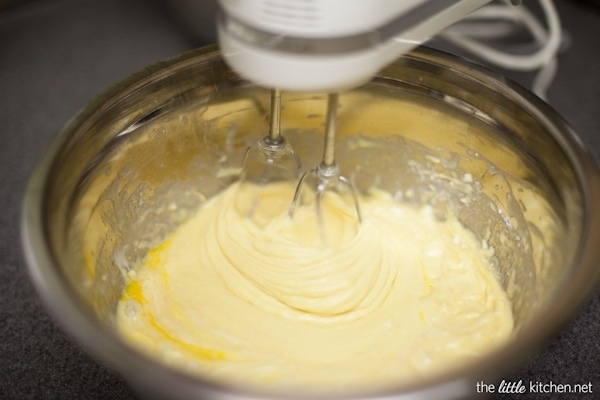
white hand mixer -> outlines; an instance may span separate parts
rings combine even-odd
[[[367,82],[375,73],[402,54],[412,49],[492,0],[220,0],[222,11],[218,19],[219,45],[228,64],[244,77],[260,85],[281,90],[334,92],[352,88]]]
[[[219,43],[226,62],[242,76],[259,85],[286,91],[317,91],[330,93],[327,114],[324,159],[317,167],[306,172],[317,176],[315,191],[318,197],[323,191],[346,185],[354,189],[348,179],[341,175],[333,158],[334,150],[335,122],[337,103],[337,93],[366,83],[374,74],[398,57],[434,36],[493,0],[220,0],[221,11],[218,20]],[[294,212],[303,178],[299,182],[290,210],[292,216]],[[358,220],[360,220],[360,209],[355,192],[354,199]],[[278,122],[279,114],[277,110],[272,119]],[[513,5],[519,4],[521,0],[510,0]],[[270,163],[276,159],[268,158]]]

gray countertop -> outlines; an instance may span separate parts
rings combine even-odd
[[[33,0],[13,3],[0,10],[0,361],[0,399],[134,399],[135,395],[118,375],[97,362],[69,337],[49,316],[29,280],[18,240],[21,201],[27,178],[54,135],[69,118],[105,88],[145,66],[178,54],[214,39],[210,24],[206,26],[204,37],[193,40],[161,2],[138,0]],[[600,159],[600,12],[598,8],[564,0],[556,0],[563,24],[571,40],[571,47],[560,57],[558,74],[549,92],[548,101],[578,133],[596,159]],[[600,290],[596,290],[576,318],[535,357],[506,379],[561,383],[591,383],[594,395],[574,394],[573,399],[599,398],[600,386]],[[530,84],[531,74],[505,72],[508,76],[525,86]],[[551,394],[535,395],[528,393],[524,398],[556,398]],[[497,398],[520,397],[500,394]]]

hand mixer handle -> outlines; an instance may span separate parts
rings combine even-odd
[[[244,77],[260,85],[294,91],[338,91],[354,87],[366,82],[382,68],[402,54],[417,46],[492,0],[260,0],[219,0],[221,7],[218,23],[219,42],[225,59],[231,67]]]

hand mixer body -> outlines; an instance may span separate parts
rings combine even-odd
[[[352,88],[367,82],[375,73],[401,55],[429,39],[450,25],[461,19],[492,0],[220,0],[221,10],[218,23],[219,42],[224,56],[231,67],[244,77],[260,85],[290,91],[319,91],[334,92]]]

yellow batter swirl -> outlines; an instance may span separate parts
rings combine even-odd
[[[301,206],[291,220],[287,213],[295,185],[283,183],[267,185],[262,191],[250,184],[234,185],[204,205],[198,214],[176,230],[166,242],[151,252],[124,291],[118,310],[118,324],[124,336],[166,362],[206,377],[243,384],[288,389],[309,388],[350,389],[411,382],[441,372],[459,362],[467,362],[506,340],[513,330],[510,303],[489,266],[493,251],[455,220],[438,221],[427,207],[417,209],[396,203],[388,193],[380,192],[360,198],[364,221],[358,225],[352,205],[333,194],[325,198],[323,210],[327,241],[324,245],[312,203]],[[261,198],[252,219],[247,217],[258,192]]]
[[[244,194],[231,190],[218,201],[223,202],[207,227],[211,232],[206,238],[206,264],[216,266],[215,270],[234,293],[260,308],[290,318],[331,323],[338,320],[349,320],[357,318],[376,308],[388,295],[395,278],[395,273],[390,256],[396,243],[389,236],[394,234],[371,226],[374,221],[368,220],[360,230],[354,210],[338,196],[332,195],[323,202],[323,214],[328,217],[322,228],[327,229],[327,246],[323,241],[313,203],[306,204],[295,213],[293,219],[287,215],[294,187],[289,184],[271,184],[263,191],[253,191],[251,187],[243,187]],[[239,217],[246,215],[253,197],[252,192],[260,196],[259,206],[252,219]]]

